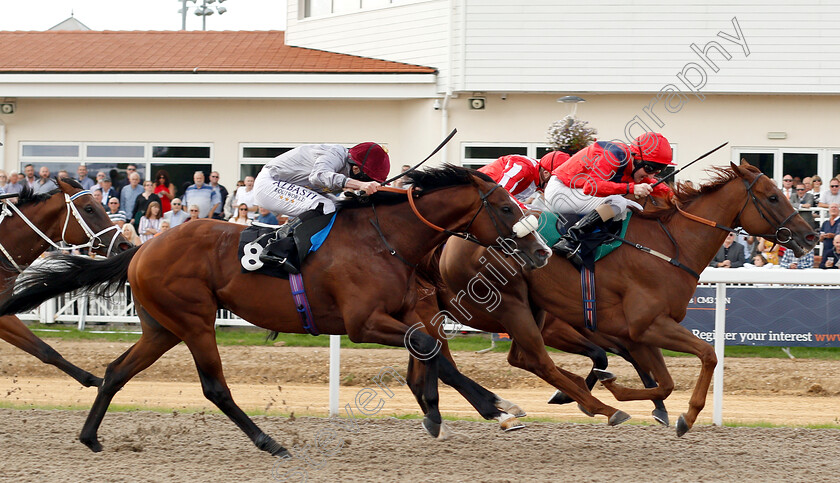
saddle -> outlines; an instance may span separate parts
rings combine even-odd
[[[338,212],[329,214],[314,216],[306,219],[296,226],[285,236],[278,236],[281,226],[254,223],[241,233],[239,242],[238,253],[243,273],[254,272],[281,278],[288,279],[290,274],[298,274],[304,261],[308,254],[317,251],[326,239],[330,232]]]
[[[603,258],[620,246],[621,242],[614,239],[612,235],[624,238],[632,212],[628,211],[627,215],[623,221],[611,221],[606,224],[607,231],[598,230],[585,235],[582,240],[581,253],[585,266],[588,259],[592,263],[594,268],[594,262]],[[565,235],[569,228],[577,222],[583,216],[573,213],[568,213],[559,215],[545,211],[540,214],[538,232],[549,246],[553,246]]]

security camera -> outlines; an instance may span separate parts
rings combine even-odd
[[[439,99],[435,99],[433,105],[433,109],[436,110],[440,110],[442,106],[441,107],[441,102]]]

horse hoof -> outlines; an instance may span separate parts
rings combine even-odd
[[[526,417],[527,413],[517,405],[508,401],[499,398],[497,401],[496,408],[505,413],[508,413],[516,417]]]
[[[92,451],[96,453],[103,451],[103,447],[95,436],[91,439],[85,438],[80,437],[80,441]]]
[[[677,421],[676,428],[676,432],[678,437],[682,437],[685,433],[689,431],[690,427],[685,418],[685,414],[681,414]]]
[[[608,371],[600,369],[595,368],[591,370],[595,374],[599,381],[606,381],[616,379],[616,375]]]
[[[595,415],[596,414],[592,413],[585,408],[584,406],[579,403],[578,402],[578,407],[581,412],[590,417],[594,417]]]
[[[608,423],[611,426],[616,426],[630,419],[632,417],[623,411],[618,410],[609,418]]]
[[[566,404],[573,402],[571,398],[563,392],[558,389],[553,396],[548,400],[548,404],[555,404],[559,405]]]
[[[503,413],[499,418],[500,423],[500,427],[503,431],[507,432],[516,430],[521,429],[526,426],[514,416],[507,413]]]
[[[290,452],[286,449],[281,447],[278,451],[272,453],[272,456],[275,456],[281,458],[292,458],[292,456]]]
[[[441,423],[436,423],[428,417],[424,417],[422,425],[425,430],[434,438],[436,438],[440,435]]]
[[[652,411],[653,418],[659,423],[664,426],[669,426],[669,419],[668,412],[664,410],[656,409]]]
[[[440,441],[444,441],[449,439],[453,434],[447,425],[442,420],[440,427],[439,434],[436,438]]]

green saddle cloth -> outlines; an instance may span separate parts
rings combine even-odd
[[[565,233],[564,229],[561,233],[557,226],[559,218],[556,214],[549,212],[541,212],[539,219],[539,223],[538,232],[550,247],[556,244]],[[595,253],[596,262],[606,256],[620,246],[622,242],[614,240],[603,244],[598,247]],[[612,233],[624,239],[629,222],[633,212],[628,212],[619,229]],[[617,222],[614,226],[619,226]]]

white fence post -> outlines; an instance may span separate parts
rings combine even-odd
[[[329,381],[329,413],[330,417],[338,416],[339,410],[340,355],[340,347],[341,335],[330,335],[330,358]]]
[[[723,383],[724,375],[724,363],[726,300],[726,283],[716,283],[716,292],[715,325],[714,333],[715,341],[714,347],[717,358],[717,365],[714,370],[713,389],[713,425],[722,426]]]
[[[78,301],[79,307],[79,318],[77,327],[79,331],[84,331],[86,323],[88,302],[90,297],[86,294]]]

